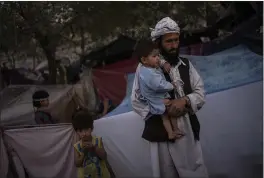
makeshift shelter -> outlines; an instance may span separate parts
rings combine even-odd
[[[108,97],[116,103],[120,104],[125,95],[127,79],[126,75],[129,73],[134,73],[138,62],[136,58],[132,59],[120,61],[114,64],[108,65],[104,67],[93,69],[93,79],[95,87],[100,95],[104,95]],[[248,60],[260,59],[257,54],[253,53],[249,48],[243,45],[240,45],[208,56],[196,56],[182,55],[183,57],[185,56],[189,59],[195,64],[197,64],[198,70],[200,67],[202,75],[204,75],[204,78],[209,78],[206,76],[212,76],[205,73],[203,74],[204,71],[210,71],[209,68],[215,68],[214,64],[215,65],[219,65],[215,61],[225,61],[228,65],[228,61],[231,55],[234,59],[239,60],[243,59],[237,58],[242,55],[239,55],[242,53],[246,55],[252,55],[255,57],[248,57]],[[229,42],[228,38],[227,41],[218,43],[217,42],[211,43],[211,50],[214,51],[212,48],[217,49],[217,45],[220,48]],[[210,62],[210,65],[204,65],[204,61]],[[217,54],[222,54],[226,58],[216,57],[220,55]],[[234,56],[235,53],[238,56]],[[244,68],[247,66],[244,64]],[[243,60],[243,62],[248,63]],[[221,76],[221,74],[218,75]]]
[[[239,46],[207,57],[187,56],[193,63],[204,79],[205,84],[205,88],[208,94],[206,98],[206,103],[202,110],[198,112],[198,117],[201,123],[201,141],[205,162],[207,166],[210,177],[214,178],[219,177],[245,178],[250,177],[257,178],[261,176],[262,170],[262,124],[263,118],[262,111],[263,107],[262,100],[263,95],[262,68],[263,61],[262,57],[253,53],[244,46]],[[7,163],[9,162],[6,152],[7,146],[9,146],[8,150],[12,153],[12,157],[18,177],[25,177],[25,172],[32,178],[39,178],[44,176],[48,178],[60,177],[71,178],[75,177],[76,173],[73,160],[74,159],[72,144],[76,138],[72,126],[67,125],[61,125],[45,126],[26,128],[9,128],[2,133],[0,152],[1,153],[0,172],[1,177],[5,178],[8,171]],[[140,137],[145,123],[137,114],[133,112],[130,104],[130,94],[133,81],[133,74],[128,74],[128,82],[127,95],[120,106],[106,117],[95,121],[95,129],[93,133],[103,137],[104,145],[108,154],[109,161],[117,177],[157,177],[159,170],[159,166],[157,150],[155,144],[151,144]],[[6,141],[4,145],[2,138]]]
[[[239,45],[243,45],[247,47],[248,52],[251,51],[259,55],[263,55],[263,38],[262,40],[263,33],[261,29],[263,25],[262,20],[262,16],[263,8],[257,6],[263,3],[249,2],[242,3],[243,8],[237,12],[235,16],[229,13],[230,9],[236,8],[241,4],[239,3],[233,2],[235,3],[227,4],[229,9],[226,15],[219,19],[214,26],[199,31],[193,32],[190,38],[191,41],[186,40],[189,38],[185,30],[181,34],[182,38],[180,52],[181,55],[209,56],[221,52],[226,53],[224,52]],[[100,95],[104,95],[113,100],[115,104],[119,104],[125,96],[126,79],[126,74],[135,72],[138,61],[132,57],[128,59],[126,58],[116,60],[116,62],[112,61],[107,65],[99,67],[93,69],[93,80]],[[228,35],[215,37],[215,31],[224,30],[231,33]],[[204,43],[200,40],[194,40],[202,37],[208,35],[212,40]],[[193,62],[200,61],[207,58],[199,57],[193,58]],[[102,48],[106,51],[111,48],[107,47]],[[244,15],[243,12],[249,15],[243,19]],[[100,50],[98,53],[94,52],[98,56],[100,56]],[[105,59],[102,56],[98,58]],[[228,21],[231,17],[232,21]],[[114,59],[113,55],[110,59]]]
[[[113,41],[109,44],[101,48],[95,50],[90,53],[86,56],[83,57],[83,63],[86,64],[92,62],[93,62],[97,65],[95,66],[101,66],[106,64],[110,64],[124,59],[129,59],[133,53],[136,42],[137,41],[129,37],[122,35],[120,35],[117,39]]]
[[[34,109],[32,103],[32,96],[35,91],[39,89],[43,89],[47,91],[50,95],[50,99],[51,101],[49,110],[55,118],[61,118],[66,119],[61,122],[70,121],[70,118],[73,111],[77,106],[75,107],[74,98],[73,96],[75,92],[73,86],[32,86],[11,86],[7,88],[2,91],[2,98],[1,102],[4,102],[1,112],[1,124],[5,126],[30,125],[35,124],[34,117]],[[68,113],[63,112],[67,109]]]
[[[92,103],[87,102],[84,98],[88,98],[91,92],[90,88],[84,85],[84,83],[73,85],[51,85],[47,86],[31,85],[24,85],[10,86],[1,91],[1,118],[0,122],[1,126],[13,126],[32,125],[36,124],[34,120],[34,110],[32,102],[32,95],[36,90],[40,89],[44,89],[49,93],[50,105],[47,111],[51,113],[53,117],[61,123],[67,123],[71,122],[71,118],[77,107],[85,108],[90,110]]]
[[[93,80],[95,87],[100,95],[106,96],[112,100],[115,104],[120,104],[124,97],[126,93],[127,77],[127,73],[131,73],[135,72],[138,62],[139,61],[135,58],[131,58],[133,59],[128,59],[114,63],[115,64],[110,64],[106,66],[94,69],[93,70]]]

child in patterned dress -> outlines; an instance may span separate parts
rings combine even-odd
[[[77,143],[74,144],[75,158],[75,164],[78,169],[78,178],[111,178],[110,173],[108,169],[107,162],[107,155],[103,145],[102,138],[92,135],[93,127],[93,117],[87,112],[82,110],[77,112],[74,116],[72,120],[72,124],[74,128],[80,139]]]

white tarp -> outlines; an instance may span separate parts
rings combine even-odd
[[[89,98],[90,92],[89,86],[81,84],[74,85],[61,85],[39,86],[34,85],[30,86],[11,86],[3,91],[2,94],[5,95],[14,93],[18,93],[19,95],[14,94],[14,98],[10,97],[2,99],[7,101],[0,102],[4,105],[1,111],[1,124],[5,126],[31,125],[36,124],[34,120],[34,110],[32,102],[32,96],[35,91],[40,89],[44,89],[49,93],[50,105],[47,109],[52,115],[56,119],[61,123],[70,123],[71,121],[72,115],[78,105],[84,108],[91,108],[87,105],[91,104],[87,102],[82,98]],[[23,91],[19,94],[19,90]]]
[[[33,178],[57,178],[61,177],[66,178],[74,178],[76,170],[74,166],[74,152],[72,144],[75,134],[72,127],[68,125],[63,125],[61,126],[56,126],[38,127],[23,129],[17,129],[9,130],[5,131],[5,138],[10,146],[13,148],[20,159],[26,170],[29,176]]]
[[[198,113],[198,117],[201,123],[201,142],[205,161],[210,177],[219,177],[246,178],[250,177],[259,178],[258,168],[262,163],[262,125],[263,117],[262,112],[263,106],[262,102],[263,92],[262,82],[252,84],[212,94],[207,96],[207,101],[203,109]],[[54,178],[54,176],[74,178],[75,173],[72,141],[74,132],[71,126],[49,126],[47,127],[18,129],[5,131],[5,138],[14,148],[22,162],[33,178],[38,178],[42,177],[49,178]],[[148,142],[141,138],[144,122],[133,112],[122,114],[102,119],[95,121],[95,127],[94,134],[102,136],[108,155],[109,162],[115,172],[117,177],[152,177],[154,171],[158,172],[159,166],[157,155],[155,151]]]
[[[5,178],[5,176],[6,176],[8,172],[8,168],[9,162],[7,153],[4,143],[3,138],[3,134],[0,130],[0,176],[1,178]]]

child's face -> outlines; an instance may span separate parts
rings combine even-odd
[[[159,51],[158,49],[154,49],[147,57],[143,57],[142,60],[143,65],[145,65],[149,67],[156,68],[158,68],[160,63],[159,55]]]
[[[92,132],[92,129],[90,128],[88,129],[77,130],[77,133],[81,139],[82,139],[86,137],[90,137]]]
[[[48,107],[49,105],[49,99],[47,97],[47,99],[40,101],[41,107]]]

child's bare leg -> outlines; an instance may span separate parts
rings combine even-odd
[[[174,133],[176,134],[176,138],[180,138],[185,135],[184,134],[181,130],[180,130],[178,126],[177,119],[175,118],[170,118],[173,126]]]
[[[162,115],[163,124],[165,128],[166,132],[167,131],[169,139],[175,139],[175,134],[172,127],[171,123],[168,116],[166,115]]]

